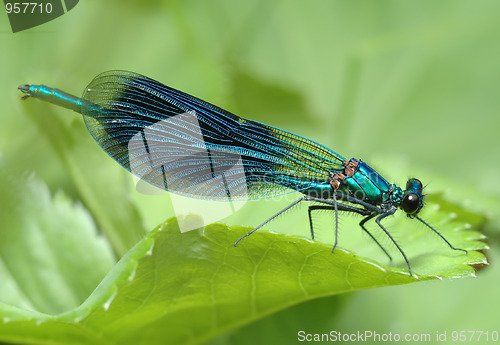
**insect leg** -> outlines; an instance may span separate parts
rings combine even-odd
[[[387,251],[369,231],[365,228],[364,224],[368,221],[372,219],[377,214],[373,214],[366,216],[366,210],[354,207],[349,205],[345,205],[339,202],[338,206],[338,210],[352,212],[360,214],[367,217],[363,218],[359,224],[363,231],[365,231],[370,237],[392,262],[392,257]],[[318,210],[334,210],[334,206],[316,205],[311,205],[308,210],[311,236],[314,241],[314,227],[312,217],[312,212]]]
[[[311,233],[311,237],[314,241],[314,233],[312,217],[312,212],[316,210],[331,210],[334,208],[331,206],[317,205],[313,205],[308,207],[308,212],[310,229]]]
[[[380,215],[376,218],[376,222],[379,226],[386,234],[395,245],[402,255],[407,264],[409,270],[410,276],[413,276],[408,258],[404,252],[398,244],[386,229],[381,223],[381,220],[389,216],[394,214],[396,212],[397,208],[395,208],[391,210],[384,213]]]
[[[308,209],[310,227],[312,239],[314,239],[314,234],[312,216],[312,211],[321,209],[328,210],[335,210],[335,240],[334,245],[332,249],[332,254],[337,246],[338,240],[338,210],[344,211],[349,210],[358,210],[357,208],[346,205],[340,204],[337,201],[335,194],[333,196],[333,201],[322,199],[312,198],[308,198],[309,201],[313,201],[318,202],[329,205],[330,206],[316,205],[310,206]],[[359,211],[363,211],[360,208]]]
[[[335,207],[328,203],[328,206],[324,205],[313,205],[308,207],[309,222],[310,226],[311,236],[314,241],[314,227],[312,217],[312,212],[316,210],[331,210],[329,211],[335,210]],[[366,215],[366,211],[363,209],[357,208],[353,206],[338,203],[338,210],[357,213],[362,215]],[[320,201],[316,201],[314,202],[318,202]]]
[[[338,243],[338,204],[336,199],[336,195],[334,192],[333,197],[334,202],[335,220],[335,240],[334,245],[332,249],[332,253],[333,253]]]
[[[386,250],[378,241],[365,227],[365,223],[373,218],[376,214],[373,214],[369,215],[360,221],[359,225],[371,238],[382,250],[386,255],[389,259],[391,261],[392,261],[392,257],[391,256]]]
[[[266,220],[262,223],[246,234],[237,240],[234,244],[236,247],[238,243],[243,239],[249,236],[258,230],[263,226],[269,222],[285,212],[298,204],[303,201],[308,200],[307,197],[302,197],[278,212],[271,217]]]
[[[448,244],[451,249],[456,250],[464,251],[467,255],[468,253],[468,251],[464,249],[454,247],[446,238],[435,229],[432,227],[426,222],[417,216],[414,217],[417,219],[433,231],[439,236]]]

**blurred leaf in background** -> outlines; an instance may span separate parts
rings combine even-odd
[[[364,159],[390,181],[403,186],[407,177],[419,177],[427,185],[427,193],[488,217],[482,231],[489,236],[491,266],[479,273],[478,279],[437,281],[371,290],[311,301],[285,310],[214,340],[210,344],[296,343],[298,330],[328,332],[333,328],[343,332],[371,329],[380,332],[438,332],[457,330],[498,330],[499,302],[494,298],[500,269],[495,264],[498,253],[500,192],[498,142],[500,99],[497,94],[500,77],[500,3],[492,0],[471,1],[457,0],[407,2],[365,0],[320,2],[254,1],[242,2],[156,1],[145,4],[130,1],[82,2],[68,14],[35,29],[15,34],[10,33],[6,16],[0,13],[0,93],[2,112],[0,119],[0,157],[10,176],[35,173],[54,195],[63,190],[65,197],[54,197],[63,205],[50,213],[55,218],[59,212],[68,213],[62,218],[91,230],[96,225],[108,240],[104,264],[95,275],[82,275],[86,282],[80,295],[65,306],[79,304],[114,260],[111,253],[119,258],[150,230],[174,214],[169,197],[142,195],[134,191],[133,179],[101,151],[91,138],[78,115],[41,102],[22,102],[16,86],[25,83],[43,83],[79,95],[94,76],[105,70],[124,69],[141,73],[218,105],[241,116],[276,126],[312,139],[346,156]],[[225,222],[255,226],[282,206],[274,200],[251,202]],[[271,230],[308,236],[305,209],[290,213],[270,225]],[[349,243],[358,243],[343,231],[340,245],[358,252]],[[91,220],[73,207],[67,197],[89,209]],[[344,229],[360,221],[355,217],[343,216]],[[37,210],[22,216],[40,225]],[[332,241],[328,227],[320,234],[325,242]],[[36,261],[27,255],[25,264]]]

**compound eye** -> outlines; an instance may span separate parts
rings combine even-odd
[[[409,194],[405,195],[402,201],[401,206],[404,211],[408,214],[412,214],[416,213],[419,209],[420,205],[420,200],[418,196],[414,193],[407,193]]]
[[[411,189],[416,190],[420,190],[420,192],[423,188],[421,181],[415,178],[412,178],[407,181],[406,189],[409,190]]]

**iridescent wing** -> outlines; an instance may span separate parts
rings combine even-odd
[[[125,71],[110,71],[99,75],[90,83],[83,95],[82,113],[88,129],[99,145],[121,165],[142,179],[160,188],[182,195],[204,199],[221,199],[244,200],[262,198],[303,190],[314,184],[328,184],[330,171],[341,170],[344,158],[327,148],[307,139],[279,129],[239,117],[218,107],[141,75]]]

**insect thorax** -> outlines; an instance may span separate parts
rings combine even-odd
[[[334,190],[371,204],[376,205],[392,204],[395,198],[400,200],[402,196],[402,192],[400,188],[387,182],[384,178],[368,165],[362,161],[354,158],[344,161],[344,170],[340,172],[336,171],[330,174],[330,184]]]

